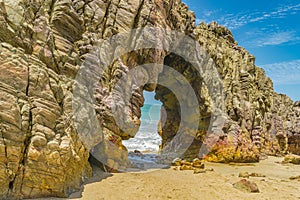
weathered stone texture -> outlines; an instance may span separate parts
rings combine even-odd
[[[272,80],[266,76],[264,70],[254,65],[255,57],[250,54],[243,48],[239,46],[228,29],[214,22],[208,25],[201,23],[194,31],[197,39],[205,48],[214,60],[218,67],[219,72],[223,80],[223,88],[225,96],[224,102],[228,116],[228,121],[224,128],[225,135],[211,153],[209,160],[214,161],[228,162],[233,161],[245,162],[258,160],[258,152],[271,155],[283,153],[289,151],[293,153],[299,153],[299,132],[297,124],[299,123],[299,109],[293,103],[291,99],[285,95],[274,93]]]
[[[238,46],[229,30],[215,23],[208,25],[202,24],[196,29],[194,14],[179,0],[93,0],[89,1],[77,0],[17,0],[0,2],[0,199],[6,198],[10,199],[52,196],[64,197],[78,188],[85,179],[91,175],[91,168],[88,160],[90,151],[106,160],[108,167],[121,170],[128,164],[126,148],[122,144],[122,140],[132,138],[140,125],[141,107],[144,101],[142,90],[156,91],[156,98],[161,100],[167,111],[167,120],[164,127],[158,128],[163,140],[162,147],[172,140],[180,119],[179,106],[175,99],[174,94],[167,89],[155,84],[147,84],[142,87],[137,87],[140,80],[136,77],[130,83],[123,82],[135,88],[129,105],[122,98],[122,88],[115,88],[118,79],[136,66],[147,63],[165,64],[183,74],[195,91],[199,104],[200,116],[191,116],[185,120],[200,119],[197,135],[185,155],[187,157],[197,157],[207,131],[212,113],[213,94],[209,93],[209,83],[204,83],[203,78],[192,65],[179,56],[160,49],[142,49],[130,52],[113,61],[102,75],[93,94],[95,98],[94,105],[90,106],[91,110],[83,110],[81,121],[89,128],[96,126],[84,114],[94,112],[103,131],[90,136],[88,145],[79,136],[85,131],[76,127],[73,114],[74,85],[83,86],[74,80],[79,69],[98,43],[118,33],[145,26],[176,30],[195,38],[207,51],[213,60],[222,79],[223,87],[226,122],[219,136],[217,145],[211,147],[207,142],[207,148],[212,150],[208,157],[211,161],[223,162],[238,161],[257,161],[260,152],[270,154],[290,152],[299,154],[300,116],[299,102],[294,104],[288,97],[274,93],[271,80],[265,76],[264,71],[254,65],[255,58],[242,48]],[[118,127],[112,113],[109,96],[115,90],[120,100],[115,106],[126,114],[124,120],[132,128],[124,130]],[[164,72],[160,64],[153,70],[144,70],[150,80],[160,80]],[[79,93],[75,102],[85,98],[84,94]],[[111,57],[118,46],[109,47]],[[96,71],[91,70],[85,77],[91,78]],[[132,37],[143,41],[136,32]],[[211,64],[201,66],[209,71]],[[93,57],[90,62],[97,62]],[[180,138],[180,142],[184,142],[184,138]],[[189,101],[188,93],[185,100]],[[166,38],[160,41],[171,40]]]

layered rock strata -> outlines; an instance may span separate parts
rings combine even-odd
[[[18,0],[14,1],[0,1],[0,136],[0,199],[30,198],[51,196],[64,197],[79,188],[81,183],[92,174],[89,161],[90,153],[110,169],[123,170],[128,162],[126,149],[121,141],[133,137],[140,125],[141,107],[144,101],[143,90],[156,91],[156,98],[162,102],[165,111],[162,115],[159,131],[163,139],[162,150],[175,138],[179,147],[184,144],[187,137],[175,137],[181,120],[179,101],[188,102],[186,110],[194,107],[189,94],[184,94],[182,99],[176,99],[173,92],[159,84],[164,78],[165,69],[162,64],[167,65],[182,75],[194,91],[199,113],[184,116],[184,127],[187,133],[191,121],[198,121],[195,135],[189,135],[192,139],[182,157],[191,158],[207,156],[208,160],[220,162],[244,161],[257,161],[260,153],[271,154],[290,152],[300,154],[299,145],[299,103],[294,103],[285,95],[276,94],[273,90],[272,82],[265,74],[263,70],[254,64],[255,58],[244,49],[238,46],[229,30],[215,23],[195,26],[195,15],[179,0],[128,0],[93,0],[89,1],[77,0]],[[108,47],[111,62],[102,72],[96,86],[90,93],[94,98],[93,103],[86,101],[86,94],[74,89],[85,85],[77,79],[80,69],[90,66],[99,65],[99,59],[95,55],[95,47],[104,40],[120,33],[142,27],[153,27],[184,34],[199,42],[200,46],[208,52],[208,57],[197,58],[196,54],[192,55],[193,61],[186,61],[182,56],[171,53],[164,49],[147,48],[143,49],[135,49],[122,55],[117,59],[112,58],[123,44]],[[222,118],[213,120],[214,93],[211,87],[218,84],[200,72],[210,71],[211,67],[217,69],[223,85],[224,98],[220,102],[225,105],[221,109]],[[157,67],[143,68],[143,74],[151,83],[141,85],[138,75],[123,83],[124,88],[116,87],[120,79],[137,66],[149,63],[155,63]],[[122,41],[136,47],[140,41],[151,39],[159,43],[173,44],[172,37],[154,37],[150,34],[141,36],[139,32],[133,31],[130,39]],[[98,68],[92,67],[84,77],[88,79],[99,73]],[[128,103],[123,99],[124,89],[128,86],[132,94]],[[126,115],[114,116],[113,109],[122,111]],[[213,135],[212,142],[204,138],[208,132]],[[125,122],[127,128],[120,128],[118,121]],[[110,98],[113,92],[117,98],[117,103]],[[91,112],[95,114],[95,121],[89,118]],[[78,127],[75,123],[84,123],[84,127]],[[179,83],[167,82],[175,87]],[[200,148],[205,141],[205,150]],[[75,112],[81,117],[76,119]]]
[[[299,103],[293,101],[285,95],[274,92],[272,80],[266,76],[264,70],[255,65],[255,57],[237,44],[230,31],[214,22],[208,25],[202,23],[194,30],[197,40],[205,47],[216,64],[223,81],[223,88],[225,96],[224,101],[229,119],[223,128],[225,135],[217,144],[209,157],[210,161],[226,162],[237,161],[241,162],[248,161],[257,161],[258,157],[258,152],[270,155],[279,154],[289,152],[299,154]]]

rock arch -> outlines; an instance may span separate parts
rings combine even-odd
[[[189,67],[188,63],[183,62],[179,66],[175,61],[181,63],[181,58],[171,55],[165,51],[146,48],[125,54],[113,63],[101,80],[100,84],[111,86],[103,90],[95,90],[95,102],[88,106],[89,109],[82,111],[82,117],[94,112],[95,120],[99,120],[104,134],[85,135],[91,140],[95,140],[95,144],[87,145],[80,138],[80,134],[86,130],[99,130],[95,124],[90,124],[91,119],[82,118],[85,125],[80,130],[76,128],[73,113],[73,99],[76,92],[73,87],[76,83],[75,79],[82,64],[96,45],[118,33],[142,27],[154,27],[166,30],[173,30],[189,36],[199,43],[208,53],[216,65],[217,72],[222,81],[225,100],[220,100],[228,117],[222,130],[217,129],[223,120],[216,120],[207,128],[225,133],[218,138],[208,138],[206,145],[217,142],[207,159],[218,162],[241,161],[254,161],[258,159],[259,152],[267,154],[284,153],[279,147],[276,137],[283,141],[288,141],[288,150],[299,154],[299,104],[294,104],[287,96],[278,94],[273,91],[272,81],[266,77],[264,71],[254,64],[255,58],[235,42],[230,31],[216,23],[207,25],[203,23],[196,27],[194,14],[179,0],[168,1],[164,0],[143,1],[129,0],[114,0],[104,1],[100,0],[84,1],[57,0],[47,1],[42,0],[32,1],[17,0],[12,4],[8,1],[0,2],[0,72],[0,198],[5,199],[29,198],[51,196],[64,197],[76,190],[85,179],[91,175],[91,168],[88,161],[90,149],[99,143],[111,141],[122,149],[121,140],[129,137],[116,126],[110,111],[109,96],[110,89],[114,86],[117,74],[126,74],[128,70],[145,63],[166,64],[173,67]],[[140,107],[143,101],[142,90],[157,90],[157,97],[168,106],[164,98],[168,91],[154,84],[148,84],[143,88],[139,88],[133,92],[135,104],[128,106],[130,115],[129,124],[139,124]],[[205,87],[201,87],[199,103],[202,115],[198,117],[200,130],[207,125],[210,103],[216,100],[218,92],[208,94],[209,86],[215,86],[213,79]],[[148,71],[152,78],[159,78],[162,68],[158,66],[155,71]],[[209,72],[211,65],[208,59],[204,60],[206,64],[196,69]],[[144,41],[147,37],[136,40],[137,33],[131,35],[135,45]],[[111,56],[117,53],[115,45],[107,49]],[[162,130],[166,141],[170,138],[165,130],[172,125],[167,125]],[[90,80],[98,74],[93,71],[85,77]],[[158,36],[147,38],[156,43]],[[196,140],[189,151],[193,152],[193,146],[199,147]],[[188,61],[193,67],[198,66],[192,61]],[[197,78],[193,87],[198,88]],[[100,56],[106,52],[97,52]],[[163,39],[169,40],[171,36]],[[187,48],[186,53],[191,52]]]
[[[73,92],[74,96],[73,113],[78,134],[85,147],[92,149],[92,154],[111,168],[117,169],[126,164],[126,152],[121,143],[122,139],[128,139],[134,136],[140,123],[140,108],[143,104],[142,90],[156,91],[156,97],[160,99],[167,111],[166,121],[165,125],[161,130],[163,141],[161,152],[169,160],[182,156],[192,158],[198,157],[200,147],[205,154],[205,148],[202,144],[206,137],[214,137],[210,145],[213,146],[219,136],[224,134],[222,130],[223,124],[226,118],[223,103],[222,82],[214,62],[206,51],[195,39],[181,32],[151,27],[144,27],[117,34],[99,44],[86,58],[76,77]]]

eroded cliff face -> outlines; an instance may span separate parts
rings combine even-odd
[[[1,28],[0,35],[1,97],[0,124],[1,129],[0,150],[1,157],[0,166],[0,198],[29,198],[45,196],[65,196],[79,187],[83,180],[91,175],[91,169],[88,161],[90,146],[86,148],[79,139],[72,115],[73,84],[78,70],[84,61],[85,57],[102,38],[107,38],[119,32],[148,25],[176,29],[182,32],[191,33],[194,27],[194,15],[179,1],[148,1],[140,0],[125,1],[121,0],[111,1],[72,1],[64,0],[20,1],[0,1],[0,20]],[[121,139],[129,138],[128,134],[121,131],[111,118],[110,109],[105,100],[117,77],[128,68],[133,67],[140,62],[152,62],[163,63],[164,55],[163,51],[147,50],[141,50],[116,61],[111,66],[111,70],[107,73],[108,79],[100,83],[104,86],[95,93],[96,102],[95,109],[101,121],[104,137],[95,143],[108,143],[102,148],[109,148],[109,140],[122,148]],[[129,123],[139,124],[140,108],[143,103],[142,89],[138,89],[135,93],[133,101],[138,103],[130,105],[132,119]],[[116,150],[107,160],[114,166],[114,159],[122,163],[127,163],[127,155]],[[154,90],[153,86],[147,86],[149,90]],[[103,149],[105,153],[111,149]],[[152,76],[157,76],[158,70]]]
[[[266,76],[264,70],[254,65],[255,57],[237,44],[229,30],[215,23],[207,25],[202,23],[194,31],[197,39],[207,50],[217,65],[219,73],[222,77],[224,94],[225,94],[224,102],[229,119],[227,123],[224,127],[225,137],[221,139],[215,147],[208,159],[212,161],[223,162],[237,161],[241,162],[246,161],[254,161],[258,159],[258,154],[274,155],[289,152],[299,154],[299,103],[295,103],[285,95],[274,93],[272,80]]]
[[[183,156],[190,158],[204,155],[208,151],[199,152],[207,131],[218,131],[213,140],[218,140],[217,144],[206,142],[206,149],[212,149],[207,159],[220,162],[239,161],[257,161],[260,152],[268,154],[281,153],[288,151],[299,154],[299,103],[293,103],[288,97],[274,93],[271,80],[265,76],[264,71],[254,65],[254,57],[236,44],[229,30],[214,23],[209,25],[202,24],[196,28],[194,14],[180,1],[155,0],[151,1],[137,0],[113,0],[109,1],[95,0],[88,1],[78,0],[39,0],[33,1],[18,0],[14,1],[0,1],[0,120],[0,198],[27,198],[51,196],[63,197],[76,190],[85,179],[91,175],[91,168],[88,160],[90,152],[101,160],[108,168],[122,170],[128,164],[126,148],[122,144],[122,140],[133,137],[139,126],[141,113],[140,108],[143,104],[143,90],[156,91],[156,98],[162,102],[166,112],[162,119],[159,131],[163,140],[162,149],[174,138],[181,118],[178,102],[171,91],[161,85],[157,84],[166,72],[161,64],[167,65],[184,76],[193,89],[199,106],[199,116],[190,115],[186,120],[185,127],[195,119],[199,120],[196,135],[192,135],[193,141]],[[197,66],[163,49],[137,49],[112,60],[105,70],[92,93],[95,99],[90,110],[85,110],[85,105],[77,104],[87,97],[79,92],[74,100],[74,88],[82,83],[76,79],[78,71],[85,67],[85,61],[98,62],[97,58],[89,57],[99,42],[121,32],[147,26],[176,31],[194,37],[211,57],[203,57],[195,62],[201,64]],[[222,80],[224,97],[221,103],[225,105],[222,111],[223,124],[216,118],[211,125],[214,98],[210,86],[218,83],[203,81],[206,77],[198,71],[209,71],[211,66],[217,69]],[[143,72],[153,83],[140,86],[138,75],[122,85],[131,87],[132,95],[129,103],[122,99],[122,88],[115,88],[119,79],[137,66],[148,63],[157,63],[156,67],[149,69],[145,68]],[[126,123],[133,126],[129,129],[123,129],[119,127],[113,114],[113,109],[124,110]],[[101,131],[89,132],[85,141],[81,136],[94,127],[85,114],[94,112]],[[132,46],[138,46],[136,38],[142,41],[152,36],[141,36],[139,32],[135,32],[127,42]],[[78,121],[87,124],[83,129],[78,128],[74,119],[74,102],[76,108],[82,109]],[[118,104],[112,106],[110,96],[114,91],[119,98]],[[170,35],[157,41],[169,43],[172,39]],[[109,47],[112,56],[120,45]],[[177,144],[184,144],[186,137],[177,138]],[[189,93],[181,100],[189,103]],[[97,68],[92,68],[90,78],[97,72]],[[192,102],[187,104],[190,108],[194,106]]]

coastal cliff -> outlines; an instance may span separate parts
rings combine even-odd
[[[155,91],[157,99],[162,102],[165,112],[160,123],[158,132],[162,137],[161,150],[174,138],[182,145],[186,138],[175,138],[176,133],[181,119],[178,100],[173,92],[159,84],[167,73],[161,65],[166,65],[183,75],[195,93],[200,113],[187,117],[186,128],[193,119],[199,120],[196,134],[183,156],[187,158],[203,157],[210,161],[219,162],[251,162],[258,161],[261,155],[272,155],[290,153],[300,154],[300,104],[292,101],[289,97],[274,92],[272,82],[265,74],[264,70],[255,65],[255,57],[238,45],[229,30],[215,23],[195,25],[195,15],[179,0],[126,0],[93,0],[89,1],[77,0],[14,0],[16,1],[0,1],[0,136],[0,198],[14,199],[57,196],[64,197],[78,189],[85,179],[91,176],[92,170],[89,162],[90,152],[96,157],[100,156],[107,169],[123,169],[128,164],[126,148],[122,145],[122,141],[133,137],[140,124],[141,108],[144,102],[143,91]],[[133,38],[144,40],[139,32],[130,30],[143,27],[152,27],[179,32],[192,38],[199,43],[209,56],[202,59],[198,68],[178,55],[171,53],[166,50],[149,48],[133,50],[113,60],[107,67],[93,92],[95,100],[89,110],[84,110],[77,103],[86,98],[84,93],[75,93],[76,86],[83,84],[77,80],[78,72],[85,67],[86,61],[99,62],[90,54],[100,42],[120,33],[129,31],[131,40],[125,41],[133,47],[137,42]],[[147,63],[155,63],[156,67],[150,69],[144,68],[144,73],[153,83],[140,86],[138,78],[123,82],[123,86],[132,86],[132,97],[128,103],[119,95],[118,108],[124,111],[126,124],[132,125],[133,129],[121,129],[114,118],[110,95],[115,91],[123,90],[116,87],[119,79],[131,69]],[[222,98],[218,100],[225,106],[221,108],[222,119],[210,120],[213,116],[213,93],[209,86],[215,82],[204,81],[206,77],[197,71],[212,67],[218,72],[222,85]],[[85,130],[77,128],[76,123],[81,121],[87,125],[83,128],[90,129],[94,126],[84,114],[94,112],[102,133],[89,133],[87,141],[83,141],[82,136]],[[213,143],[205,142],[208,153],[200,151],[207,133],[218,121],[222,121]],[[185,94],[181,101],[187,102],[188,107],[193,108],[189,94]],[[80,119],[74,119],[74,106],[83,112],[78,114]],[[113,55],[121,44],[108,47]],[[171,41],[171,38],[161,38],[160,42]],[[168,81],[168,85],[177,87],[175,83]],[[97,73],[97,69],[92,69],[91,74]]]

